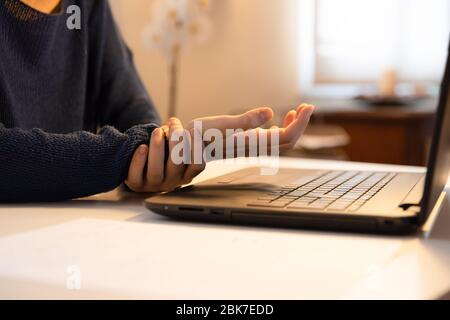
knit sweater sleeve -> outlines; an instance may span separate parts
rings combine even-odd
[[[58,201],[82,197],[112,190],[123,182],[127,175],[128,168],[134,151],[141,144],[147,144],[152,131],[156,126],[151,124],[135,126],[123,133],[111,127],[104,127],[97,135],[83,131],[67,134],[51,134],[38,129],[24,130],[15,128],[9,129],[0,123],[0,202],[7,202]]]

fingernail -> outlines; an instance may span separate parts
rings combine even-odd
[[[146,153],[146,147],[142,145],[141,147],[140,145],[139,152],[141,155],[145,155]]]
[[[259,117],[260,121],[262,122],[266,121],[267,117],[266,113],[264,112],[260,112]]]
[[[298,112],[297,117],[300,117],[301,115],[306,117],[311,116],[314,110],[314,106],[310,105],[304,105]]]
[[[266,119],[266,115],[265,117],[264,112],[260,112],[256,115],[253,115],[251,119],[251,126],[254,127],[258,127],[267,121]]]
[[[269,110],[267,109],[263,109],[265,110],[261,111],[260,110],[259,117],[262,122],[266,122],[266,121],[270,120],[270,115],[271,117]]]
[[[308,108],[308,110],[306,112],[306,117],[310,118],[312,116],[314,109],[315,108]]]

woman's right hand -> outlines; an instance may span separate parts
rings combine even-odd
[[[149,146],[145,145],[139,146],[133,156],[125,184],[132,190],[136,192],[166,192],[171,191],[180,186],[191,183],[192,180],[205,169],[205,163],[195,164],[176,164],[170,156],[165,155],[165,149],[166,139],[169,146],[168,150],[170,155],[173,149],[178,142],[171,141],[170,137],[175,133],[185,132],[180,120],[176,118],[170,118],[163,126],[154,130],[152,134]],[[187,146],[193,153],[194,149],[194,127],[188,131],[191,135],[192,145]],[[204,148],[202,144],[201,150]]]

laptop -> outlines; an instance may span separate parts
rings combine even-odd
[[[307,228],[350,231],[354,232],[396,234],[409,234],[418,231],[426,222],[442,193],[449,175],[450,162],[450,63],[448,59],[441,87],[427,169],[426,174],[418,173],[390,172],[309,170],[280,168],[275,176],[261,176],[259,167],[252,167],[167,193],[146,199],[145,204],[147,208],[156,213],[172,218],[199,221],[273,226],[278,227]]]

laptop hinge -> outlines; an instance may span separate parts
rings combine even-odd
[[[423,200],[423,198],[422,198],[419,203],[403,203],[398,206],[403,209],[405,211],[406,211],[413,207],[417,207],[420,208],[422,204]]]
[[[424,187],[425,177],[422,177],[418,182],[411,190],[400,205],[398,206],[401,208],[405,211],[406,211],[413,207],[421,207],[423,200],[423,191]]]

